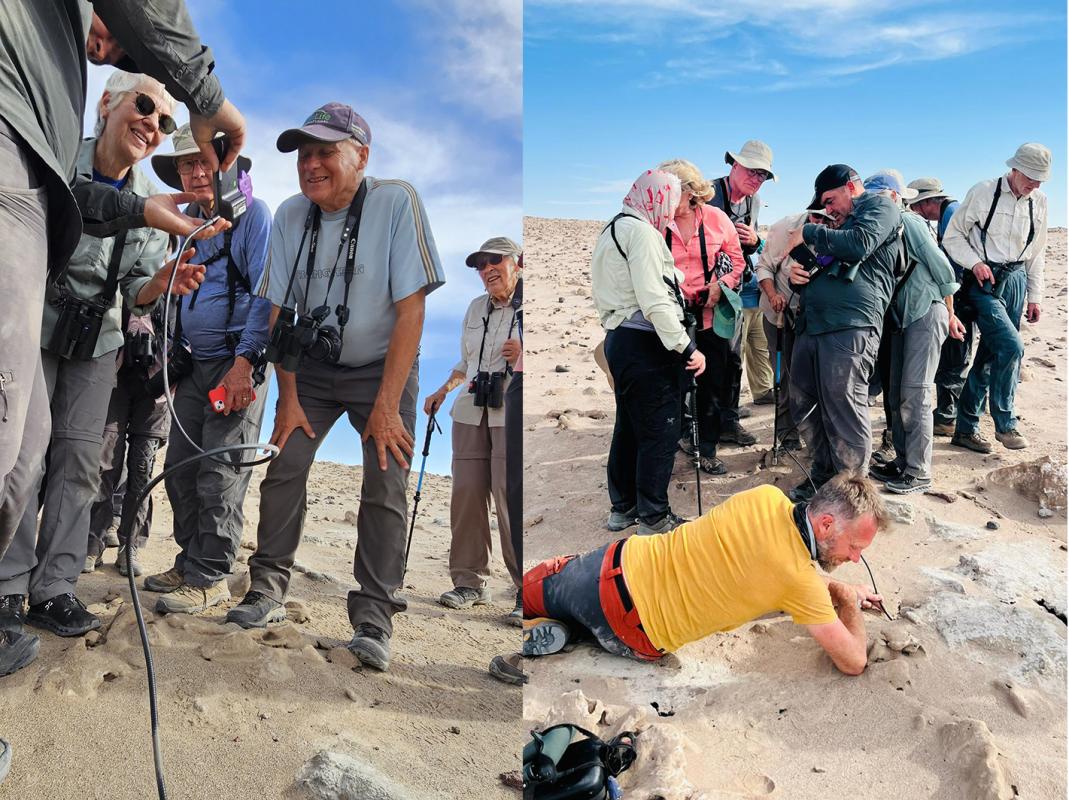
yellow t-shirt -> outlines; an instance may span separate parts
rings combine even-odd
[[[801,625],[829,623],[837,619],[826,585],[799,534],[792,517],[793,504],[777,487],[765,485],[737,494],[700,518],[663,535],[631,536],[624,545],[622,563],[624,577],[649,639],[657,647],[668,652],[715,632],[726,631],[771,611],[785,610]]]

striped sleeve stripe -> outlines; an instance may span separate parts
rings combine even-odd
[[[415,190],[410,184],[401,180],[385,179],[376,181],[376,186],[383,185],[396,185],[402,187],[409,195],[415,225],[417,245],[423,262],[427,284],[433,284],[439,282],[433,259],[428,245],[419,203]]]

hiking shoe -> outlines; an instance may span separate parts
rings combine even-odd
[[[896,452],[893,445],[892,437],[890,431],[885,429],[882,436],[880,447],[872,453],[872,461],[879,465],[887,464],[894,461],[896,457]]]
[[[1004,432],[995,432],[995,438],[1005,447],[1013,450],[1024,449],[1028,447],[1028,440],[1014,428]]]
[[[156,612],[161,614],[174,613],[185,613],[190,614],[200,612],[231,599],[227,580],[223,579],[207,587],[198,587],[186,583],[174,591],[160,598],[155,607]]]
[[[8,675],[26,666],[36,658],[39,648],[39,638],[32,634],[7,630],[0,630],[0,676]],[[4,770],[0,764],[0,779],[2,779]]]
[[[694,456],[696,450],[690,438],[681,438],[678,442],[678,449],[686,455],[690,457]]]
[[[101,623],[97,616],[87,611],[85,605],[72,593],[65,593],[35,605],[30,605],[26,620],[28,624],[48,630],[60,636],[67,637],[81,636],[100,627]]]
[[[702,472],[712,475],[722,475],[727,474],[728,470],[724,462],[715,456],[711,457],[700,456],[699,461],[699,466]]]
[[[639,522],[638,535],[647,535],[665,533],[669,532],[689,521],[685,518],[681,517],[670,511],[656,523],[647,523],[641,520]]]
[[[527,683],[527,678],[522,669],[522,656],[519,652],[506,656],[496,655],[489,664],[489,673],[495,678],[511,685],[522,685]]]
[[[570,631],[567,625],[557,620],[543,617],[523,620],[523,656],[542,656],[560,652],[570,640]]]
[[[756,444],[757,440],[754,435],[745,430],[740,423],[736,422],[725,426],[721,429],[720,436],[720,442],[725,442],[734,443],[743,446],[748,446]]]
[[[932,482],[930,478],[920,478],[907,474],[903,474],[899,479],[890,480],[885,482],[885,488],[890,492],[897,494],[908,494],[920,491],[924,491],[931,488]]]
[[[283,621],[286,617],[286,612],[284,606],[263,594],[257,591],[249,590],[238,605],[228,611],[225,618],[225,622],[229,623],[233,622],[246,629],[253,628],[264,628],[270,623]]]
[[[952,422],[947,423],[939,422],[934,422],[933,427],[933,433],[935,436],[946,437],[950,437],[954,435],[955,431],[955,424]]]
[[[25,611],[25,604],[26,596],[18,594],[0,596],[0,631],[10,631],[18,633],[22,631],[26,616]]]
[[[89,552],[86,557],[81,573],[88,574],[92,573],[103,564],[103,554],[95,555]]]
[[[117,533],[117,526],[112,526],[103,535],[104,548],[117,548],[121,545]]]
[[[123,545],[118,548],[117,555],[116,566],[120,574],[125,577],[128,577],[127,566],[127,547]],[[139,578],[143,573],[143,568],[138,558],[138,548],[135,546],[130,549],[130,554],[134,576]]]
[[[515,604],[513,609],[507,616],[506,621],[511,625],[517,627],[522,627],[523,615],[523,606],[522,591],[517,591]]]
[[[780,449],[791,451],[798,451],[802,450],[804,446],[799,437],[796,436],[783,439],[780,444]]]
[[[753,401],[754,405],[772,405],[775,401],[774,394],[772,390],[771,390],[757,397]]]
[[[484,587],[480,589],[461,586],[453,589],[442,594],[439,599],[440,604],[453,609],[463,609],[478,605],[485,605],[491,602],[490,591]]]
[[[869,470],[869,476],[875,480],[884,483],[901,479],[903,476],[903,468],[898,465],[894,460],[883,464],[873,464]]]
[[[164,572],[148,576],[145,580],[143,585],[146,590],[161,593],[168,593],[173,592],[180,588],[184,583],[184,576],[173,567]]]
[[[743,419],[751,417],[752,413],[751,409],[745,406],[743,406],[736,409],[738,418]]]
[[[2,784],[8,773],[10,768],[11,758],[11,746],[4,740],[0,739],[0,784]]]
[[[788,492],[788,496],[791,501],[796,503],[807,502],[815,495],[816,490],[808,479],[796,486]]]
[[[632,507],[627,512],[619,512],[611,509],[606,526],[608,530],[615,532],[622,531],[633,525],[637,524],[638,520],[636,507]]]
[[[357,627],[353,637],[349,644],[348,648],[361,663],[383,672],[388,668],[390,661],[390,637],[384,630],[371,623],[361,623]]]
[[[991,452],[992,446],[990,442],[982,437],[977,432],[966,434],[956,431],[951,440],[951,445],[968,449],[978,453],[987,454]]]

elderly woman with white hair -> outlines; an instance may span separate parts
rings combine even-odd
[[[459,609],[491,602],[487,587],[492,541],[488,512],[492,495],[496,511],[502,554],[516,590],[516,604],[510,616],[515,625],[522,621],[522,567],[511,534],[506,475],[506,394],[521,355],[521,247],[506,237],[493,237],[466,258],[467,265],[477,271],[486,291],[470,303],[461,327],[461,360],[455,365],[447,381],[425,401],[425,414],[436,412],[453,389],[466,385],[452,405],[452,471],[450,572],[453,588],[442,594],[438,601],[449,608]]]
[[[686,369],[700,375],[705,369],[705,356],[695,345],[684,323],[685,315],[680,274],[664,238],[667,230],[680,235],[674,218],[682,197],[680,178],[664,171],[652,170],[640,175],[623,201],[622,210],[605,227],[595,245],[591,263],[592,296],[606,335],[605,354],[613,381],[616,404],[616,416],[607,469],[611,510],[606,527],[619,532],[637,523],[641,534],[668,532],[684,521],[670,510],[668,491],[680,429],[680,396],[687,382]]]
[[[38,506],[27,508],[7,553],[0,561],[0,628],[19,631],[24,621],[62,636],[80,636],[100,626],[100,622],[75,595],[78,576],[86,560],[90,509],[97,492],[104,425],[117,370],[116,353],[125,341],[121,314],[124,302],[135,315],[148,314],[165,291],[177,260],[174,293],[187,294],[201,282],[204,268],[176,259],[164,265],[169,241],[165,233],[145,227],[123,229],[108,239],[83,234],[63,276],[48,286],[42,324],[42,365],[51,405],[52,433],[47,471],[43,477],[43,511],[38,535]],[[135,165],[149,156],[174,128],[174,101],[161,84],[148,76],[119,71],[110,76],[99,102],[95,137],[82,141],[76,167],[85,177],[146,198],[159,192]]]

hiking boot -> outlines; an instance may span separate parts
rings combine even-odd
[[[665,533],[669,532],[689,521],[670,511],[656,523],[647,523],[641,520],[639,522],[638,535],[647,535]]]
[[[246,629],[255,628],[264,628],[270,623],[283,621],[286,617],[286,612],[284,606],[263,594],[257,591],[249,590],[238,605],[228,611],[225,618],[225,622],[229,623],[233,622]]]
[[[557,620],[543,617],[523,620],[523,656],[542,656],[560,652],[570,640],[570,631],[567,625]]]
[[[956,431],[951,440],[951,445],[964,448],[983,454],[987,454],[991,452],[992,446],[990,442],[982,437],[976,432],[967,434]]]
[[[388,668],[390,661],[390,637],[384,630],[371,623],[361,623],[357,627],[353,637],[347,647],[361,663],[383,672]]]
[[[18,633],[22,631],[26,616],[25,611],[25,604],[26,596],[18,594],[0,596],[0,631],[10,631]]]
[[[117,533],[117,526],[112,526],[103,534],[103,543],[105,548],[117,548],[121,545]]]
[[[875,480],[884,483],[899,480],[903,477],[903,468],[898,465],[894,460],[883,464],[873,464],[869,470],[869,476]]]
[[[789,491],[788,496],[791,501],[796,503],[807,502],[812,499],[816,492],[811,481],[806,480]]]
[[[198,587],[186,583],[174,591],[158,599],[155,609],[159,614],[175,613],[184,613],[191,614],[200,612],[231,599],[227,580],[223,579],[207,587]]]
[[[896,457],[896,452],[893,444],[891,432],[885,429],[882,436],[881,445],[872,455],[872,461],[879,465],[887,464],[894,461]]]
[[[36,658],[39,648],[39,638],[32,634],[7,630],[0,630],[0,676],[8,675],[26,666]],[[4,770],[0,764],[0,780]]]
[[[743,420],[752,416],[752,410],[747,407],[743,406],[736,409],[738,418]]]
[[[690,457],[694,456],[696,450],[690,438],[681,438],[678,442],[678,449],[686,455]]]
[[[897,494],[908,494],[927,490],[931,488],[932,482],[930,478],[920,478],[907,474],[903,474],[900,478],[885,482],[885,487],[887,491]]]
[[[720,435],[720,442],[725,442],[734,443],[743,446],[755,445],[757,441],[756,437],[744,429],[740,423],[736,422],[724,426],[721,430]]]
[[[1013,450],[1024,449],[1028,447],[1028,440],[1015,428],[1004,432],[995,432],[995,438],[1005,447]]]
[[[128,577],[127,566],[127,547],[123,545],[118,548],[117,555],[116,566],[120,574],[125,577]],[[135,546],[130,548],[130,555],[134,576],[139,578],[143,573],[143,568],[138,558],[138,548]]]
[[[440,604],[453,609],[463,609],[478,605],[485,605],[491,602],[490,591],[484,587],[480,589],[460,586],[442,594],[439,599]]]
[[[522,685],[527,683],[527,678],[522,669],[522,656],[519,652],[506,656],[496,655],[489,664],[489,673],[495,678],[511,685]]]
[[[35,605],[30,605],[26,620],[28,624],[48,630],[62,637],[72,637],[81,636],[100,627],[101,623],[97,616],[87,611],[85,605],[72,593],[65,593]]]
[[[728,470],[724,462],[715,456],[711,457],[700,456],[699,461],[699,466],[702,472],[712,475],[722,475],[727,474]]]
[[[753,399],[754,405],[772,405],[775,401],[774,394],[772,390],[771,390]]]
[[[90,574],[103,565],[103,554],[96,555],[89,553],[86,557],[83,567],[81,571],[84,574]]]
[[[619,512],[611,509],[606,526],[608,530],[615,532],[622,531],[633,525],[637,524],[638,520],[636,507],[632,507],[627,512]]]
[[[146,590],[161,593],[168,593],[173,592],[180,588],[184,583],[184,576],[173,567],[164,572],[148,576],[145,580],[143,585]]]
[[[513,609],[507,616],[506,620],[508,624],[517,627],[522,627],[523,615],[523,606],[522,591],[517,591],[515,604]]]
[[[934,422],[933,427],[933,433],[935,436],[946,437],[950,437],[954,435],[955,431],[955,424],[952,422]]]

